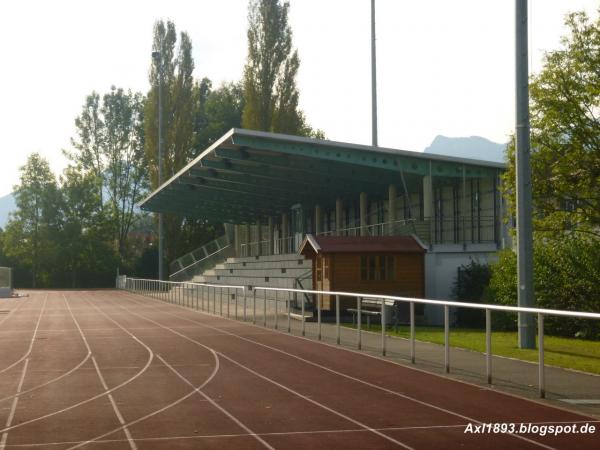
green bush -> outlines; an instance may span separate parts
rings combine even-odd
[[[564,234],[559,237],[537,233],[534,238],[534,294],[537,307],[551,309],[571,310],[593,312],[600,312],[600,239],[571,234]],[[492,266],[492,275],[490,281],[490,293],[493,300],[498,303],[508,305],[517,305],[517,272],[516,255],[510,249],[500,252],[498,262]],[[549,334],[600,340],[600,320],[554,317],[546,317],[545,328]],[[516,328],[516,315],[511,315],[497,321],[501,327]],[[493,315],[501,317],[497,312]]]
[[[487,298],[486,292],[487,292],[491,275],[490,269],[487,264],[482,264],[473,260],[470,264],[462,266],[458,268],[457,276],[453,286],[452,297],[458,301],[474,303],[485,303]],[[457,326],[467,328],[480,328],[485,326],[485,312],[479,309],[463,308],[458,308],[456,314]]]

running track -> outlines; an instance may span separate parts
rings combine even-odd
[[[88,449],[280,449],[377,449],[390,448],[423,449],[443,448],[488,449],[599,449],[600,433],[554,436],[495,434],[465,434],[465,425],[494,422],[554,424],[594,422],[592,418],[427,373],[370,356],[247,324],[193,311],[123,291],[37,291],[20,300],[0,300],[0,366],[0,448]]]

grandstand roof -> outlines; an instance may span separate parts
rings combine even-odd
[[[479,178],[493,176],[506,167],[500,163],[331,141],[319,139],[240,129],[232,129],[193,160],[140,203],[141,208],[147,211],[179,214],[190,217],[206,219],[211,222],[248,223],[285,212],[294,204],[332,206],[337,198],[355,201],[361,192],[380,197],[390,184],[395,184],[401,193],[405,185],[408,192],[419,192],[422,186],[422,176]]]

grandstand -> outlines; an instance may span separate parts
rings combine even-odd
[[[298,258],[298,250],[306,235],[361,236],[415,235],[425,246],[425,297],[434,299],[449,298],[458,267],[476,260],[484,263],[494,259],[498,249],[511,244],[507,228],[502,222],[505,207],[499,189],[505,165],[501,163],[353,144],[273,133],[232,129],[144,200],[141,204],[142,209],[154,212],[172,213],[226,224],[227,235],[217,241],[180,258],[171,264],[171,280],[263,285],[280,287],[311,286],[313,280],[296,277],[298,270],[284,270]],[[438,310],[425,307],[425,315],[427,323],[438,324],[443,320]],[[308,261],[302,265],[310,277],[311,265]]]

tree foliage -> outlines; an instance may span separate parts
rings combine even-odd
[[[488,299],[487,292],[491,275],[490,267],[473,259],[468,265],[462,265],[457,272],[457,276],[453,285],[452,294],[453,299],[464,302],[477,303],[485,303]],[[467,308],[458,308],[456,317],[458,326],[465,327],[480,327],[485,325],[485,315],[483,310]]]
[[[560,239],[545,239],[541,236],[536,236],[534,243],[534,287],[536,306],[543,308],[595,312],[600,311],[600,247],[596,239],[588,235],[572,234]],[[492,296],[498,303],[516,306],[517,302],[517,272],[516,255],[510,249],[500,253],[499,261],[493,265],[490,286]],[[598,321],[547,316],[546,323],[548,332],[559,335],[600,339],[600,325]],[[504,324],[516,329],[516,315],[510,315],[510,321]]]
[[[47,270],[53,266],[55,241],[52,237],[59,226],[59,207],[60,203],[58,187],[54,176],[47,161],[38,154],[31,154],[26,163],[21,169],[20,184],[15,187],[15,197],[17,209],[7,225],[4,240],[4,248],[8,257],[20,260],[25,267],[29,269],[31,276],[31,286],[35,287],[42,283],[47,276]]]
[[[144,101],[142,94],[124,90],[113,86],[110,91],[101,97],[95,91],[87,97],[81,113],[75,120],[77,137],[72,139],[73,150],[63,152],[73,163],[73,169],[81,172],[82,176],[95,187],[98,204],[104,209],[112,231],[115,248],[123,260],[127,259],[126,246],[127,237],[135,217],[134,205],[141,200],[148,187],[147,170],[144,149],[143,109]]]
[[[244,128],[290,134],[322,137],[324,133],[312,129],[306,122],[304,115],[299,108],[299,93],[296,82],[300,61],[297,50],[292,48],[292,31],[288,22],[289,2],[276,0],[252,0],[249,5],[248,22],[248,54],[244,72],[243,85],[245,102],[242,123]]]
[[[568,33],[562,40],[562,48],[545,54],[543,71],[533,77],[530,84],[531,104],[531,156],[533,197],[535,210],[534,225],[537,230],[556,232],[568,231],[595,235],[600,238],[600,128],[600,27],[600,18],[593,22],[582,11],[568,15],[566,21]],[[515,170],[514,140],[508,147],[509,170],[504,174],[504,187],[510,210],[514,214]]]

